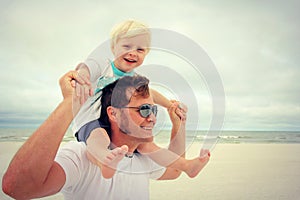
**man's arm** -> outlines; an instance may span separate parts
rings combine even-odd
[[[181,156],[185,158],[185,152],[186,132],[186,118],[180,118],[178,114],[175,112],[178,110],[178,106],[179,102],[176,102],[172,104],[172,105],[168,110],[170,118],[172,122],[172,127],[171,132],[170,143],[168,149]]]
[[[181,102],[169,100],[157,91],[153,89],[150,89],[150,92],[153,99],[155,103],[167,108],[173,125],[172,128],[170,140],[169,150],[183,157],[185,157],[185,125],[187,108],[185,105],[180,103]]]
[[[77,71],[70,71],[60,79],[60,85],[64,98],[63,100],[47,119],[32,135],[23,145],[18,151],[12,160],[6,172],[3,177],[2,184],[2,190],[11,197],[18,199],[28,199],[46,196],[57,193],[65,183],[65,174],[62,168],[54,160],[56,154],[64,135],[68,128],[73,118],[73,114],[72,103],[79,103],[78,97],[72,95],[74,94],[75,80],[82,84],[86,84],[78,75]]]
[[[178,102],[177,103],[173,103],[169,109],[168,110],[172,124],[171,137],[170,139],[171,141],[168,149],[173,152],[184,158],[185,158],[185,125],[186,123],[185,118],[181,118],[176,114],[176,110],[178,106],[177,104]],[[158,180],[170,180],[178,178],[181,174],[180,170],[174,168],[168,167],[165,172]]]

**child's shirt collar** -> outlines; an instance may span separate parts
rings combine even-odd
[[[115,66],[114,62],[111,62],[111,64],[113,71],[114,75],[116,75],[118,77],[129,76],[133,76],[135,74],[133,69],[131,72],[124,72],[120,70]]]

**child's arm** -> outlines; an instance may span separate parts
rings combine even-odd
[[[169,100],[157,91],[153,89],[150,89],[150,94],[152,97],[155,103],[164,107],[167,109],[169,109],[172,104],[177,102],[178,101],[173,100]],[[181,118],[186,118],[187,106],[183,104],[178,102],[177,106],[179,108],[176,110],[176,114]]]
[[[93,91],[91,86],[90,75],[90,71],[88,67],[88,66],[83,63],[81,63],[77,65],[76,70],[78,72],[79,76],[85,80],[89,83],[89,85],[85,84],[78,84],[76,81],[75,91],[77,96],[80,96],[80,103],[82,104],[86,101],[88,97],[93,95]]]
[[[150,93],[153,99],[153,100],[155,103],[160,105],[168,109],[172,104],[173,103],[157,91],[153,89],[150,89]]]
[[[87,155],[90,161],[97,165],[101,169],[102,175],[105,178],[110,178],[114,175],[117,165],[125,155],[128,151],[128,147],[125,145],[116,148],[112,150],[109,150],[110,140],[110,139],[105,129],[101,128],[95,128],[91,133],[86,142],[87,144]]]

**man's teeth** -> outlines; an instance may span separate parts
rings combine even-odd
[[[148,130],[152,130],[152,127],[142,127],[143,129]]]

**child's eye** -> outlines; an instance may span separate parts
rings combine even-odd
[[[145,52],[145,49],[141,48],[138,48],[137,51],[143,53],[141,52]]]
[[[130,45],[124,45],[122,46],[126,49],[130,49],[131,48]]]

